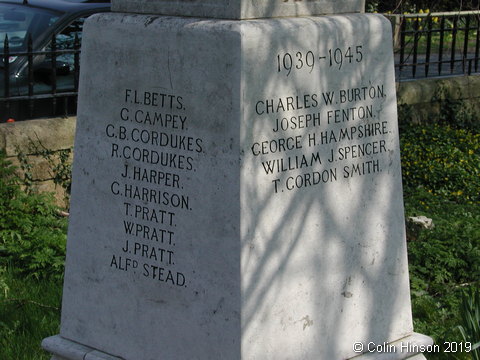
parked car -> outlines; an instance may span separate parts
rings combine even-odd
[[[95,13],[110,11],[110,0],[0,0],[0,123],[10,118],[20,119],[32,114],[33,100],[21,99],[29,94],[29,83],[33,84],[33,94],[35,98],[34,116],[43,116],[37,112],[49,103],[58,108],[56,112],[65,110],[60,108],[65,105],[59,95],[69,93],[76,92],[78,73],[78,59],[74,50],[78,47],[81,40],[83,24],[86,18]],[[31,70],[29,71],[28,56],[22,55],[28,51],[29,38],[31,38],[31,48],[33,53]],[[75,96],[70,95],[70,101],[75,101]],[[57,52],[52,54],[52,41],[54,48]],[[50,94],[50,100],[46,94]]]

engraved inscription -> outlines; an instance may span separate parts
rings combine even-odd
[[[309,73],[320,67],[332,68],[336,70],[341,70],[343,66],[354,65],[360,63],[364,60],[364,54],[363,45],[353,45],[340,48],[334,48],[328,49],[325,53],[317,54],[310,50],[308,51],[295,51],[278,54],[276,60],[277,72],[289,76],[294,71],[306,71]]]
[[[188,286],[188,278],[178,258],[178,253],[182,248],[182,242],[177,233],[178,227],[182,226],[182,221],[188,213],[194,211],[195,205],[189,194],[189,178],[185,175],[196,170],[198,155],[203,152],[203,139],[189,135],[189,119],[186,110],[186,101],[182,96],[154,91],[129,88],[125,88],[119,97],[119,107],[113,119],[105,126],[103,135],[109,144],[108,156],[116,165],[117,171],[111,174],[108,192],[122,204],[121,213],[115,215],[122,232],[117,247],[108,259],[108,264],[111,269],[131,273],[136,276],[160,283],[183,288]]]
[[[388,95],[384,83],[368,83],[351,87],[326,89],[287,94],[279,97],[267,97],[256,100],[253,107],[255,121],[269,124],[270,132],[261,132],[254,139],[250,146],[249,152],[258,165],[257,169],[272,185],[271,189],[276,194],[309,188],[381,173],[389,163],[389,141],[392,130],[388,121],[382,117],[382,111]],[[344,67],[359,64],[365,60],[364,45],[351,45],[326,50],[325,54],[318,54],[313,51],[287,51],[276,55],[276,72],[287,77],[295,71],[305,71],[309,73],[323,65],[326,71],[342,71]]]

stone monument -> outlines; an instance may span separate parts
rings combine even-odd
[[[43,346],[57,360],[174,360],[181,359],[217,360],[289,359],[297,360],[376,359],[423,359],[431,338],[413,332],[409,286],[390,23],[380,15],[363,14],[363,1],[305,0],[112,0],[113,13],[95,15],[86,21],[83,43],[72,196],[60,334],[43,340]]]

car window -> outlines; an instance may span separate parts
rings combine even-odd
[[[83,27],[86,16],[75,19],[66,26],[55,34],[55,57],[56,69],[55,82],[57,91],[62,90],[73,90],[74,86],[74,77],[78,68],[78,64],[75,65],[75,50],[79,50],[82,36]],[[35,72],[35,78],[37,86],[52,85],[52,79],[51,66],[52,62],[52,43],[51,41],[42,49],[48,53],[45,55],[39,55]]]
[[[6,36],[8,36],[8,44],[11,52],[26,50],[28,34],[31,34],[32,38],[35,39],[59,19],[59,14],[52,11],[19,5],[0,3],[0,51],[3,51]],[[13,61],[14,59],[9,60]]]
[[[76,45],[76,39],[77,37],[80,45],[82,35],[82,31],[84,23],[86,18],[82,17],[75,20],[66,27],[59,33],[55,37],[57,50],[74,50]],[[69,65],[70,70],[74,70],[74,52],[70,53],[60,54],[57,56],[57,60]],[[51,48],[51,42],[48,47],[49,51]]]

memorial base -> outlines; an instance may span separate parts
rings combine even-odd
[[[42,342],[42,348],[53,355],[51,360],[122,360],[121,358],[107,354],[87,346],[82,345],[73,341],[64,338],[58,335],[45,338]]]
[[[420,350],[434,350],[432,338],[418,333],[414,333],[411,335],[392,343],[380,344],[365,344],[365,346],[370,348],[371,352],[356,356],[349,360],[425,360],[426,358],[420,352]],[[96,350],[64,338],[58,335],[43,339],[42,347],[53,355],[52,360],[124,360],[122,359]]]

